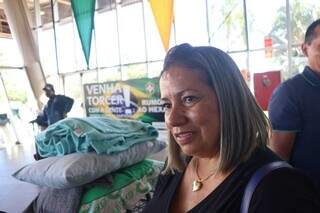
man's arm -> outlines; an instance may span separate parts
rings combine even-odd
[[[69,112],[71,109],[73,105],[74,101],[72,98],[65,96],[66,100],[65,101],[65,113]]]
[[[270,147],[278,156],[284,160],[288,161],[290,158],[291,152],[293,147],[296,134],[295,132],[274,131],[273,131],[270,143]]]
[[[271,123],[272,129],[272,135],[270,143],[270,147],[278,156],[284,160],[290,160],[291,155],[296,135],[302,128],[301,116],[300,112],[299,103],[297,99],[297,95],[294,95],[293,88],[289,81],[283,83],[274,91],[269,103],[269,118]]]
[[[67,96],[63,95],[57,95],[56,98],[56,108],[59,112],[63,114],[67,114],[71,109],[73,105],[74,101],[73,99]]]

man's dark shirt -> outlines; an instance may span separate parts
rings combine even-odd
[[[43,111],[44,111],[44,116],[45,120],[47,120],[48,125],[50,125],[64,118],[67,112],[68,113],[70,111],[73,105],[74,101],[72,98],[62,95],[54,95],[54,96],[50,98],[45,107]]]
[[[293,166],[301,169],[313,177],[317,182],[320,187],[320,77],[307,66],[302,73],[297,75],[281,84],[274,92],[270,101],[269,108],[269,117],[274,131],[292,132],[296,134],[294,144],[289,161]]]

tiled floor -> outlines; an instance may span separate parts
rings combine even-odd
[[[38,189],[35,185],[19,181],[12,177],[11,174],[21,167],[33,161],[34,148],[33,139],[31,136],[24,135],[23,139],[20,145],[16,145],[13,143],[4,143],[1,140],[0,147],[0,211],[11,213],[22,213],[23,211],[36,196],[38,192]]]

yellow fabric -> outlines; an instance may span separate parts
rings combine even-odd
[[[171,29],[171,25],[173,20],[173,8],[174,0],[149,0],[150,5],[160,34],[163,45],[166,51],[168,50],[170,38]]]

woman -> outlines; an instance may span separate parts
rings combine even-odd
[[[240,71],[234,62],[227,54],[220,50],[212,47],[193,47],[188,44],[181,44],[171,49],[165,58],[163,70],[160,77],[160,90],[165,109],[165,122],[170,134],[168,161],[164,173],[159,179],[153,198],[143,212],[199,213],[206,212],[239,212],[244,190],[252,174],[259,168],[268,163],[279,160],[267,147],[269,136],[269,121],[257,104],[241,75]],[[298,171],[288,168],[283,168],[275,171],[265,177],[257,187],[250,204],[249,212],[320,212],[319,206],[318,195],[312,182]]]

